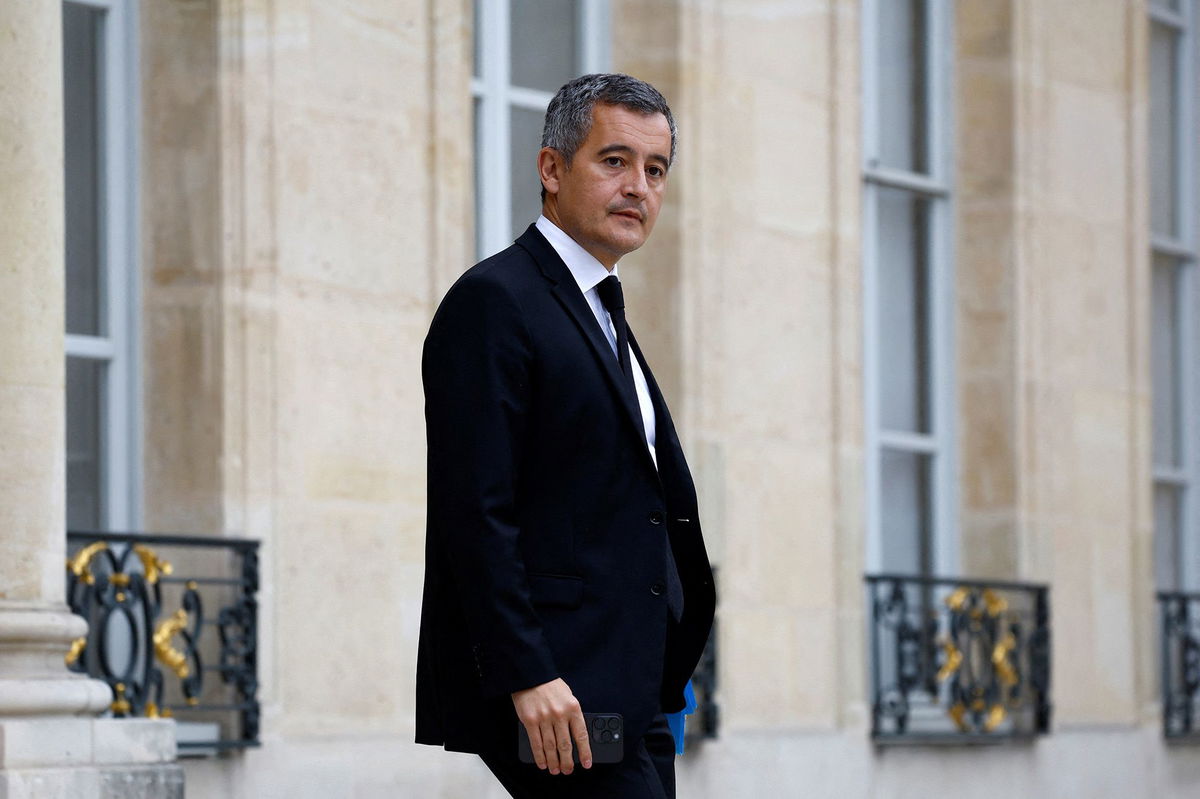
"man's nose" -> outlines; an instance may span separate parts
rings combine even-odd
[[[644,169],[639,168],[631,170],[628,176],[624,192],[626,196],[637,197],[644,197],[648,190],[648,185]]]

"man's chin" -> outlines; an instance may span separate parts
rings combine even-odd
[[[645,239],[639,239],[636,241],[623,241],[618,245],[612,246],[612,251],[618,254],[618,259],[640,248],[644,243]]]
[[[609,238],[607,243],[614,252],[628,253],[640,248],[645,242],[648,234],[639,226],[636,232],[627,229],[614,232]]]

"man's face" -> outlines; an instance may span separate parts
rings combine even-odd
[[[670,128],[664,114],[646,115],[617,106],[597,103],[593,108],[593,125],[568,168],[561,154],[550,148],[543,148],[539,155],[539,171],[547,193],[542,213],[609,269],[624,255],[642,246],[653,228],[660,208],[666,184],[671,148]]]

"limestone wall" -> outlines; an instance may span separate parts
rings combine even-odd
[[[1020,571],[1024,577],[1052,582],[1054,593],[1056,707],[1062,724],[1134,724],[1144,703],[1154,699],[1150,669],[1157,639],[1153,606],[1149,448],[1149,269],[1146,218],[1144,107],[1146,93],[1144,8],[1114,1],[1094,4],[1023,2],[1014,3],[1015,79],[1015,251],[1012,259],[1017,313],[1015,375]]]
[[[859,631],[861,563],[860,511],[861,499],[861,431],[859,359],[857,52],[853,7],[837,3],[746,3],[680,4],[673,18],[661,5],[619,6],[617,67],[652,70],[673,37],[681,134],[679,166],[672,178],[678,212],[678,284],[647,282],[646,293],[666,291],[683,305],[667,340],[678,350],[683,428],[699,484],[706,537],[719,567],[723,723],[728,731],[792,728],[831,729],[861,702],[862,684],[837,678],[849,658],[858,663]],[[630,256],[637,269],[660,269],[653,252]]]
[[[436,300],[469,259],[471,191],[467,4],[387,1],[343,4],[240,2],[153,5],[143,17],[146,191],[145,247],[148,469],[146,521],[148,528],[257,537],[264,541],[260,628],[264,747],[238,758],[187,764],[190,796],[302,796],[381,795],[413,780],[413,681],[423,555],[424,457],[420,346]],[[454,774],[462,765],[449,757],[430,768]]]

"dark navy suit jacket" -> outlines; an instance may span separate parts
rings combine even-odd
[[[625,719],[627,744],[635,744],[657,714],[682,709],[684,687],[700,657],[711,628],[715,604],[713,580],[700,529],[693,482],[667,407],[635,340],[630,340],[646,376],[656,415],[656,470],[641,432],[636,399],[622,377],[616,357],[571,273],[544,237],[531,225],[513,246],[469,269],[446,294],[432,322],[423,354],[428,454],[428,505],[425,576],[417,671],[416,740],[458,751],[515,753],[517,724],[510,693],[563,677],[587,712],[621,713]],[[671,545],[684,593],[684,613],[677,622],[667,610],[666,547]]]

